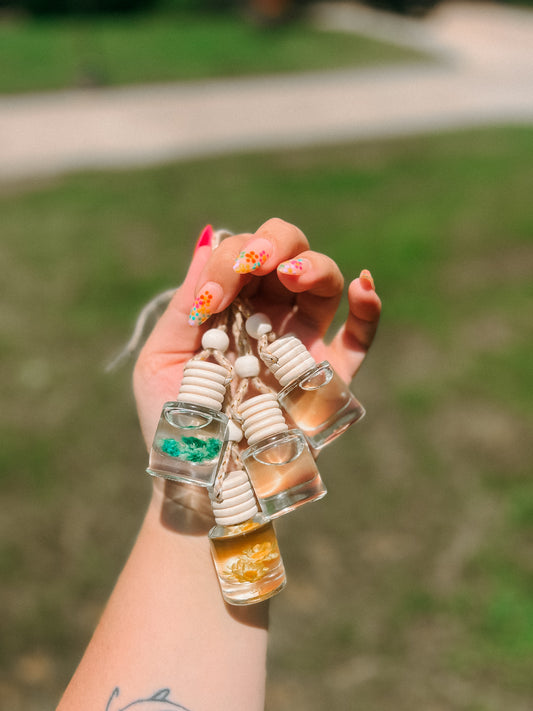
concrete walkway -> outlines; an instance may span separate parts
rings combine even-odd
[[[455,127],[511,123],[533,123],[533,12],[498,5],[462,2],[445,4],[424,21],[401,20],[351,4],[330,4],[314,8],[314,19],[321,27],[358,32],[430,50],[437,60],[431,63],[314,74],[104,90],[72,91],[0,98],[0,181],[62,173],[76,169],[144,165],[179,159],[253,149],[275,148],[426,132]]]

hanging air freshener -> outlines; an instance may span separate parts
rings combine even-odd
[[[246,328],[249,335],[258,340],[258,350],[261,358],[282,386],[282,390],[278,394],[278,401],[296,425],[305,435],[313,449],[319,450],[341,434],[351,425],[363,417],[365,410],[351,392],[348,386],[333,369],[327,360],[317,364],[307,349],[299,339],[291,335],[287,335],[273,339],[272,329],[269,318],[263,314],[255,314],[246,321]]]
[[[147,472],[151,475],[207,487],[212,487],[228,440],[228,419],[222,410],[227,386],[231,379],[232,366],[222,355],[229,345],[229,338],[223,330],[219,328],[207,330],[202,339],[203,351],[186,363],[177,400],[164,405],[151,450]],[[211,362],[206,359],[211,355],[219,362]]]
[[[289,430],[275,394],[260,378],[260,360],[248,352],[236,359],[234,367],[237,378],[242,380],[232,408],[242,422],[244,434],[249,446],[240,456],[244,467],[248,473],[262,511],[271,518],[276,518],[306,503],[320,499],[327,493],[306,440],[302,433],[296,429]],[[251,384],[259,394],[243,401]],[[249,345],[244,342],[245,333],[239,333],[242,350],[249,350]],[[235,322],[238,329],[239,321],[238,313]]]
[[[221,501],[211,500],[216,523],[209,533],[212,556],[224,599],[229,603],[239,605],[255,603],[269,598],[281,591],[286,583],[286,576],[273,525],[268,518],[259,512],[247,474],[241,470],[235,470],[226,475],[222,483],[221,492]]]

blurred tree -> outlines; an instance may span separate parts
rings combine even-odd
[[[243,6],[243,13],[246,19],[253,24],[262,27],[267,27],[285,23],[293,16],[296,3],[292,0],[246,0]]]
[[[379,8],[392,11],[401,14],[416,16],[422,16],[437,5],[439,4],[440,0],[367,0],[366,4]]]
[[[157,10],[179,12],[233,12],[239,9],[246,20],[260,27],[274,27],[299,17],[303,8],[315,0],[0,0],[0,18],[7,18],[20,13],[41,16],[65,15],[82,16],[108,13],[115,14]],[[422,16],[439,4],[443,0],[358,0],[363,4],[384,10],[411,16]],[[533,7],[533,0],[498,0],[502,4]]]
[[[34,16],[49,16],[64,15],[81,16],[105,13],[118,14],[152,9],[156,5],[156,0],[12,0],[0,0],[0,9],[2,1],[9,5],[11,9],[24,12]]]

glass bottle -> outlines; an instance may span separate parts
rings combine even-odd
[[[285,571],[272,522],[258,510],[247,473],[239,469],[228,474],[222,483],[222,502],[211,500],[216,523],[209,533],[211,552],[224,600],[232,605],[243,605],[255,603],[268,599],[282,590],[286,583]]]
[[[298,429],[289,429],[285,421],[275,395],[269,393],[254,397],[244,402],[239,409],[239,413],[243,420],[243,428],[249,447],[241,455],[242,462],[249,476],[262,511],[270,518],[276,518],[304,504],[321,499],[328,493],[319,473],[314,459],[304,436]]]
[[[341,434],[351,425],[363,417],[366,411],[351,392],[348,386],[335,372],[327,360],[317,364],[299,339],[289,335],[277,339],[267,345],[264,351],[267,357],[266,363],[282,387],[277,399],[295,424],[305,435],[313,450],[319,450]]]
[[[209,487],[213,484],[228,441],[228,417],[221,412],[230,370],[224,366],[206,361],[192,359],[186,364],[177,400],[164,405],[151,449],[147,472],[153,476]]]

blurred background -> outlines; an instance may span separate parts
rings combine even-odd
[[[82,653],[133,541],[150,492],[130,384],[132,361],[110,375],[103,369],[129,337],[137,312],[152,295],[181,282],[197,236],[205,224],[250,232],[274,214],[301,226],[316,249],[335,257],[349,282],[363,267],[371,270],[384,303],[383,323],[370,356],[352,386],[367,409],[366,418],[320,456],[319,467],[330,492],[325,500],[278,522],[278,532],[289,578],[288,588],[273,602],[267,711],[380,710],[469,711],[531,710],[533,695],[533,482],[531,478],[533,245],[531,208],[533,129],[532,2],[438,2],[312,3],[292,0],[0,0],[0,253],[1,257],[0,342],[2,389],[0,468],[0,707],[12,711],[41,711],[54,708]]]

